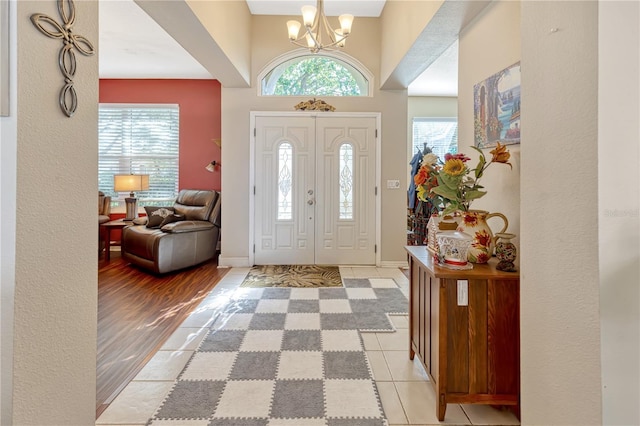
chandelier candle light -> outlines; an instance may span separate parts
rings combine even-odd
[[[353,19],[353,15],[345,14],[339,16],[340,29],[334,30],[329,23],[324,11],[324,0],[317,0],[317,7],[308,5],[301,8],[305,30],[302,36],[299,36],[301,25],[299,21],[291,20],[287,22],[289,38],[290,42],[299,46],[308,48],[313,53],[317,53],[322,50],[336,50],[332,47],[337,47],[341,48],[345,46],[346,38],[350,35]],[[326,44],[323,44],[323,36],[326,37]],[[301,42],[306,38],[306,43]]]

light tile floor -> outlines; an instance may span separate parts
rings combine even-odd
[[[438,422],[435,410],[435,393],[422,366],[416,357],[412,362],[408,357],[408,317],[395,315],[390,317],[397,331],[393,333],[362,333],[363,342],[386,415],[390,426],[426,426],[442,424],[471,425],[519,425],[517,418],[510,412],[497,410],[489,406],[448,404],[445,422]],[[250,268],[232,268],[223,279],[184,322],[143,369],[99,417],[95,424],[102,426],[136,426],[145,425],[170,391],[175,380],[204,336],[209,326],[227,303],[230,295],[242,282]],[[408,297],[409,284],[405,275],[397,268],[352,267],[340,267],[342,278],[392,278]],[[189,420],[182,426],[205,426],[207,421]]]

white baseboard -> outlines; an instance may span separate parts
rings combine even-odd
[[[407,268],[408,266],[408,262],[406,261],[381,261],[380,263],[380,267],[384,267],[391,268],[393,267],[398,268]]]
[[[247,267],[254,266],[249,264],[249,257],[226,257],[221,254],[218,258],[218,266],[222,268],[235,267]],[[392,268],[408,268],[408,261],[381,261],[379,267]],[[348,265],[339,265],[342,266],[350,266]]]
[[[250,267],[249,262],[249,257],[226,257],[221,254],[218,258],[218,267]]]

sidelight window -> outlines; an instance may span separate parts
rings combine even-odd
[[[291,143],[285,143],[280,144],[278,151],[278,205],[277,220],[292,220],[292,171],[293,151]]]
[[[354,183],[353,176],[353,145],[344,143],[346,144],[341,145],[339,152],[339,175],[340,197],[340,210],[339,219],[353,219],[353,189]]]

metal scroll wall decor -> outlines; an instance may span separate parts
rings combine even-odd
[[[58,60],[59,67],[64,77],[64,85],[61,90],[59,96],[59,103],[62,110],[67,117],[72,117],[77,108],[77,95],[72,81],[76,71],[76,58],[73,48],[77,49],[80,53],[86,56],[92,56],[95,52],[94,48],[90,41],[84,37],[73,33],[72,28],[75,21],[75,6],[73,0],[58,0],[57,3],[58,10],[63,22],[63,25],[58,24],[54,19],[44,14],[36,13],[32,14],[30,19],[37,29],[50,38],[62,39],[63,45],[59,53]]]

